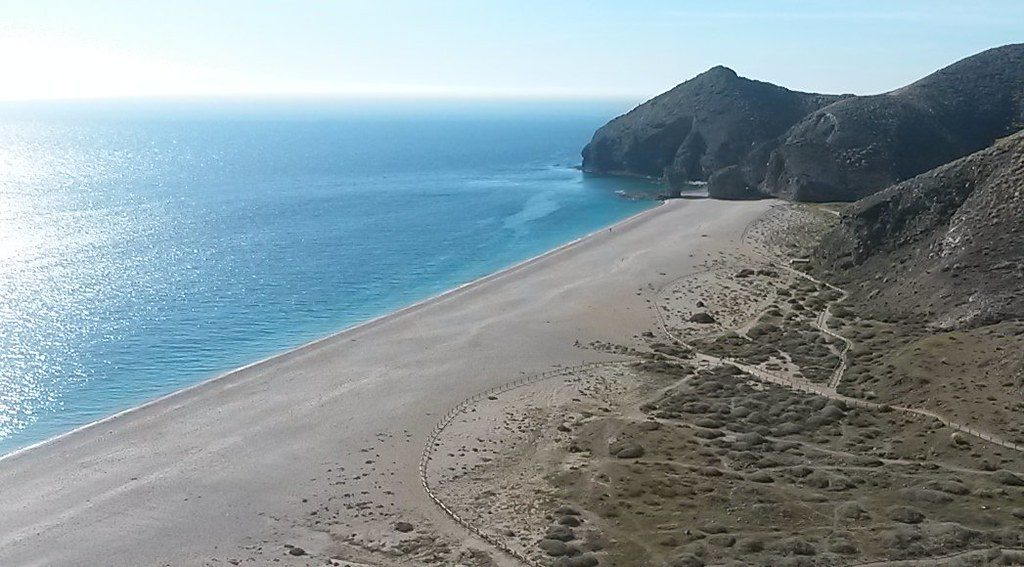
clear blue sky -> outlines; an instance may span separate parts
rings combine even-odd
[[[645,99],[714,65],[725,64],[743,75],[798,89],[825,92],[873,93],[892,89],[972,53],[1001,44],[1024,41],[1024,1],[795,1],[701,2],[570,0],[358,0],[346,1],[172,0],[112,1],[0,0],[0,99],[251,94],[333,94],[353,96]]]

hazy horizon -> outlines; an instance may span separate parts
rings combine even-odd
[[[727,65],[741,75],[798,90],[869,95],[894,89],[973,53],[1022,39],[1024,4],[996,0],[966,7],[954,2],[861,2],[853,6],[838,2],[765,4],[696,2],[681,6],[668,1],[648,0],[624,6],[611,2],[562,2],[554,6],[530,1],[513,5],[483,4],[454,0],[423,5],[407,0],[337,3],[305,1],[282,5],[225,0],[205,4],[160,1],[128,7],[111,0],[78,5],[47,0],[7,8],[0,29],[0,49],[20,55],[0,62],[6,86],[0,93],[2,101],[111,99],[300,98],[415,100],[575,101],[590,100],[641,102],[715,65]]]
[[[286,121],[377,120],[439,120],[520,119],[524,117],[603,117],[607,119],[623,114],[636,107],[642,101],[622,99],[431,99],[397,98],[313,97],[291,96],[266,97],[237,95],[166,98],[47,99],[23,101],[0,101],[0,119],[14,120],[58,119],[132,120],[141,118],[161,121],[188,120]]]

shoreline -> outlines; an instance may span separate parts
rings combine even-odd
[[[769,202],[679,200],[663,203],[548,251],[406,307],[86,425],[0,459],[0,484],[7,489],[0,503],[0,563],[86,565],[99,563],[189,565],[232,561],[302,565],[337,558],[359,564],[393,564],[381,550],[401,554],[405,563],[457,564],[478,553],[490,554],[496,565],[510,564],[443,514],[422,488],[418,464],[436,421],[462,399],[519,378],[568,365],[604,361],[618,357],[578,345],[637,342],[655,317],[645,291],[702,268],[709,258],[735,247],[745,226],[769,208]],[[413,532],[396,531],[398,521],[413,524]],[[303,548],[304,556],[292,556],[289,545]]]
[[[664,205],[664,201],[660,201],[652,207],[626,217],[612,224],[588,233],[541,253],[441,292],[388,312],[338,330],[317,338],[266,356],[173,391],[75,427],[67,431],[0,455],[0,463],[32,450],[49,444],[82,431],[110,422],[124,416],[231,376],[238,373],[273,361],[278,358],[296,354],[306,349],[315,347],[319,344],[408,313],[451,295],[514,271],[579,244],[593,236],[626,224],[659,209]]]

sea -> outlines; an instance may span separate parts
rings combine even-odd
[[[640,180],[590,176],[579,171],[580,150],[598,126],[631,106],[623,101],[494,102],[456,101],[190,100],[20,103],[0,104],[0,454],[5,454],[245,364],[382,315],[529,258],[653,206],[659,186]]]

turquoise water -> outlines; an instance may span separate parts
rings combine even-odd
[[[652,192],[658,188],[641,182],[585,176],[576,170],[580,150],[595,128],[622,109],[597,105],[548,109],[536,106],[499,108],[344,108],[281,104],[239,109],[228,106],[38,107],[7,109],[0,115],[0,455],[254,360],[399,308],[542,252],[651,206],[653,202],[622,199],[615,191]]]

